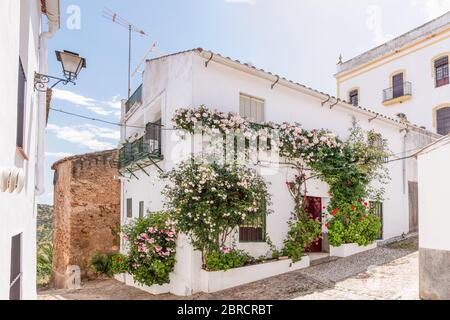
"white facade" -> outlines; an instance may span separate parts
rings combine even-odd
[[[357,89],[358,93],[359,106],[366,106],[377,112],[392,116],[402,113],[406,115],[409,121],[418,125],[423,126],[429,131],[437,132],[437,111],[450,106],[450,84],[437,86],[435,63],[442,58],[450,60],[450,11],[442,16],[376,48],[338,65],[337,82],[337,94],[340,99],[350,101],[350,93]],[[404,91],[396,85],[393,77],[403,72]],[[450,118],[446,120],[450,127]],[[382,93],[387,89],[385,97]]]
[[[0,299],[9,299],[11,280],[12,238],[21,234],[21,242],[14,242],[20,245],[19,251],[21,276],[17,281],[21,299],[36,299],[36,208],[35,197],[43,192],[43,172],[45,123],[46,117],[45,95],[34,91],[34,72],[46,73],[47,69],[46,41],[59,27],[59,0],[43,1],[52,17],[49,21],[49,29],[47,33],[43,33],[41,1],[29,0],[1,0],[0,6],[0,69],[2,73],[0,91],[3,103],[0,109],[0,168],[1,186],[6,184],[11,172],[20,172],[18,179],[13,178],[9,181],[19,181],[19,187],[8,190],[0,190]],[[18,103],[20,96],[24,97],[23,146],[22,151],[17,147]],[[26,80],[24,96],[18,93],[19,73],[19,56],[22,63]]]
[[[421,144],[430,142],[436,137],[430,133],[417,127],[412,127],[404,132],[405,126],[394,120],[381,116],[376,117],[374,113],[342,102],[337,103],[327,95],[213,53],[208,51],[197,49],[148,61],[143,78],[143,94],[142,103],[131,109],[127,114],[123,111],[123,123],[129,126],[143,127],[147,122],[155,122],[160,119],[163,126],[162,135],[162,147],[164,160],[157,164],[166,172],[174,166],[174,156],[179,150],[179,141],[173,131],[167,130],[174,127],[171,120],[177,108],[203,105],[222,111],[240,113],[240,95],[244,94],[264,101],[264,109],[265,121],[301,123],[305,129],[328,129],[345,139],[354,117],[365,130],[373,129],[382,134],[389,142],[389,148],[398,155],[408,148],[407,144]],[[392,180],[386,187],[386,199],[383,205],[383,238],[387,239],[410,232],[409,219],[407,181],[416,179],[414,162],[403,161],[391,162],[388,166]],[[275,174],[270,175],[262,174],[269,184],[273,213],[267,217],[266,231],[276,247],[281,250],[288,230],[287,222],[294,207],[293,201],[285,184],[295,173],[289,169],[283,168]],[[158,169],[154,166],[145,168],[147,174],[142,171],[134,171],[135,176],[122,181],[122,224],[127,223],[126,208],[127,199],[133,199],[133,218],[138,217],[138,202],[143,201],[145,205],[145,212],[161,210],[163,202],[161,191],[166,182],[158,180]],[[323,208],[329,201],[328,186],[320,181],[310,181],[308,187],[308,196],[321,198]],[[245,250],[256,257],[267,254],[269,247],[264,243],[238,243],[238,247]],[[143,129],[127,127],[122,130],[122,143],[126,139],[130,142],[143,135]],[[177,264],[186,268],[190,264],[185,260],[181,261],[177,255]],[[191,264],[193,269],[198,268],[198,262]]]
[[[420,297],[423,299],[439,299],[446,300],[450,299],[450,234],[447,227],[450,223],[450,210],[443,199],[447,199],[450,195],[450,190],[448,186],[448,182],[450,178],[450,170],[448,164],[450,157],[450,135],[445,137],[438,142],[428,147],[418,155],[419,187],[419,223],[420,281]]]

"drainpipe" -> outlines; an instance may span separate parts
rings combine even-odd
[[[46,109],[47,97],[46,93],[39,93],[38,98],[38,117],[37,134],[38,140],[36,152],[36,169],[35,186],[36,196],[44,194],[45,190],[45,132],[47,120],[46,113]],[[48,74],[48,40],[53,37],[60,27],[60,5],[59,0],[44,0],[45,3],[46,13],[48,20],[48,31],[41,33],[39,47],[39,73],[44,74]]]
[[[403,194],[406,194],[407,175],[407,171],[406,164],[407,159],[405,159],[406,155],[406,142],[408,135],[409,132],[407,128],[405,130],[405,134],[403,138],[403,148],[402,152],[403,156],[402,166],[403,182]]]

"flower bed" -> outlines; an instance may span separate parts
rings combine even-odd
[[[308,256],[304,256],[300,261],[293,263],[291,259],[258,264],[232,269],[225,271],[219,271],[209,272],[201,269],[201,275],[200,279],[201,283],[201,291],[208,293],[215,292],[242,285],[260,280],[293,271],[309,267],[310,261]]]
[[[376,242],[373,243],[366,246],[361,246],[355,243],[348,244],[344,244],[338,247],[334,247],[330,245],[330,256],[342,257],[346,257],[374,249],[378,246]]]

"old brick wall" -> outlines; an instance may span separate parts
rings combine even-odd
[[[120,182],[113,178],[119,176],[115,165],[118,154],[116,150],[71,157],[58,162],[53,165],[55,172],[54,205],[54,250],[52,279],[55,286],[64,289],[66,278],[65,273],[68,265],[78,265],[81,269],[82,278],[89,278],[94,277],[88,266],[89,258],[96,252],[109,252],[118,250],[119,242],[118,233],[120,225]]]

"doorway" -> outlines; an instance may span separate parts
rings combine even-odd
[[[313,219],[318,219],[321,223],[322,221],[322,198],[318,197],[306,197],[305,200],[306,209],[312,218]],[[322,252],[322,239],[320,239],[316,242],[310,245],[310,247],[305,250],[306,252],[313,253]]]
[[[21,263],[22,239],[22,234],[18,234],[12,238],[11,247],[11,252],[10,283],[10,300],[21,300],[22,295],[21,291],[22,281],[22,267]]]

